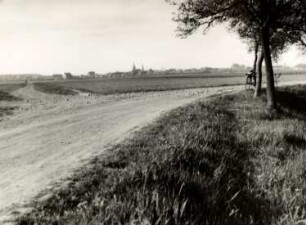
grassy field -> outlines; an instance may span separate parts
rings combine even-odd
[[[34,211],[21,217],[17,221],[19,225],[46,224],[68,225],[83,224],[207,224],[292,224],[299,219],[306,217],[306,200],[303,196],[306,190],[304,160],[306,156],[306,85],[280,89],[277,94],[279,101],[279,111],[272,115],[266,113],[264,99],[253,100],[251,92],[242,92],[234,95],[218,96],[191,104],[186,107],[177,109],[169,113],[150,126],[135,134],[134,138],[113,148],[108,156],[98,157],[72,177],[66,188],[56,191],[48,198],[33,203]]]
[[[25,85],[25,83],[23,82],[8,82],[6,83],[0,83],[0,91],[3,92],[9,93],[17,90],[20,88],[24,87]]]
[[[72,89],[78,89],[71,86],[70,87],[62,85],[58,85],[57,83],[34,83],[34,89],[38,91],[51,94],[68,95],[75,95],[78,93]]]
[[[37,90],[49,93],[73,94],[75,89],[77,90],[99,94],[109,94],[122,93],[135,92],[158,91],[193,88],[217,86],[244,84],[245,82],[245,77],[241,76],[231,76],[225,77],[220,76],[214,77],[192,76],[179,76],[175,77],[148,77],[126,78],[113,78],[89,80],[69,80],[53,82],[35,83],[34,86]],[[294,75],[283,75],[280,80],[283,81],[302,80],[306,80],[306,75]]]

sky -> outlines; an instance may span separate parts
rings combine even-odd
[[[133,62],[139,67],[143,65],[147,69],[218,67],[229,67],[234,63],[252,65],[253,55],[248,52],[247,45],[241,41],[235,33],[230,32],[223,26],[218,26],[210,30],[205,36],[200,31],[184,40],[179,38],[175,34],[176,24],[172,20],[172,13],[176,10],[163,0],[0,0],[0,74],[28,73],[51,74],[69,72],[76,74],[85,74],[89,71],[95,71],[101,73],[116,71],[127,71],[131,70]],[[279,60],[279,64],[294,65],[306,62],[306,56],[299,53],[296,49],[292,48]]]

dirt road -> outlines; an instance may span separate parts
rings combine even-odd
[[[13,93],[14,95],[24,98],[22,102],[8,104],[16,104],[20,107],[12,116],[6,117],[1,121],[0,134],[0,222],[12,217],[12,209],[16,215],[25,209],[23,205],[35,197],[39,193],[59,181],[68,177],[76,169],[83,165],[95,156],[102,153],[112,145],[119,142],[138,129],[151,122],[163,113],[192,101],[215,94],[243,90],[242,86],[198,89],[145,93],[113,95],[109,96],[97,96],[84,94],[76,96],[68,96],[48,95],[35,91],[30,85]]]

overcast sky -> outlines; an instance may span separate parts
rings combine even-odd
[[[4,0],[0,1],[0,73],[41,73],[48,74],[70,72],[77,74],[86,73],[91,70],[98,72],[123,71],[131,70],[133,61],[139,68],[143,63],[146,68],[160,69],[165,68],[186,68],[210,66],[215,67],[227,67],[234,63],[252,65],[252,55],[248,53],[246,45],[233,33],[228,33],[226,29],[220,26],[213,29],[206,35],[196,34],[186,39],[180,39],[175,36],[176,24],[171,20],[174,9],[162,0]],[[292,65],[305,62],[306,58],[292,48],[278,63]]]

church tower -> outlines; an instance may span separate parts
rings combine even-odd
[[[132,72],[134,74],[136,74],[137,70],[136,65],[135,67],[135,63],[133,63]]]

